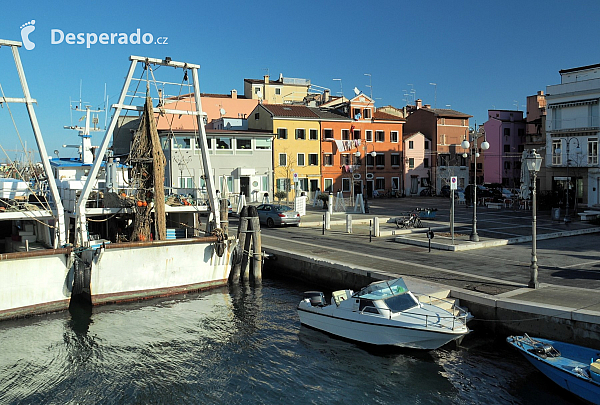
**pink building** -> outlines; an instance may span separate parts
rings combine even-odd
[[[243,96],[238,96],[237,91],[233,90],[228,94],[201,94],[201,103],[203,112],[206,114],[206,125],[207,129],[216,128],[214,124],[222,118],[242,119],[247,117],[257,105],[259,100],[248,99]],[[189,115],[178,116],[166,115],[157,119],[157,130],[192,130],[198,126],[195,120],[195,116]],[[186,110],[194,108],[193,100],[190,99],[190,95],[186,94],[176,98],[165,99],[165,108],[174,108]]]
[[[506,187],[513,188],[520,188],[521,159],[523,150],[524,150],[526,122],[523,117],[523,111],[501,110],[488,110],[488,121],[484,123],[486,138],[490,146],[489,150],[484,152],[484,183],[499,183]]]
[[[403,183],[404,187],[404,195],[409,196],[418,195],[423,189],[429,187],[431,180],[431,141],[424,136],[420,131],[415,133],[407,134],[403,136],[404,162],[404,179]]]

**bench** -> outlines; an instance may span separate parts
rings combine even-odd
[[[597,218],[599,215],[600,217],[600,211],[594,211],[588,210],[578,214],[580,217],[581,221],[588,221]]]
[[[503,205],[503,203],[491,202],[486,202],[487,208],[494,209],[501,209]]]

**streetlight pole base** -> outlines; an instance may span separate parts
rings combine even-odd
[[[530,269],[530,280],[527,287],[535,289],[539,288],[538,275],[538,270],[537,263],[535,262],[531,264]]]
[[[479,242],[479,237],[477,233],[472,233],[470,236],[470,241],[475,242]]]
[[[565,216],[564,218],[564,222],[567,223],[571,222],[571,221],[570,217]]]

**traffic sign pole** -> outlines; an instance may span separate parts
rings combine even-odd
[[[450,226],[451,231],[452,245],[456,244],[455,243],[454,226],[454,216],[455,204],[454,193],[457,188],[457,177],[452,175],[451,180],[450,188],[451,190],[451,205]]]

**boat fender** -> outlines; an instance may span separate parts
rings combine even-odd
[[[76,256],[73,265],[74,276],[73,281],[72,291],[73,295],[77,295],[82,294],[84,286],[84,270],[85,264],[82,259]]]
[[[215,228],[210,234],[217,237],[217,242],[215,242],[215,251],[218,257],[222,257],[224,254],[226,245],[225,244],[225,240],[229,239],[228,238],[221,228]]]
[[[236,244],[234,248],[232,253],[232,257],[231,261],[232,265],[237,265],[241,263],[242,259],[242,249],[240,245],[238,244]]]

